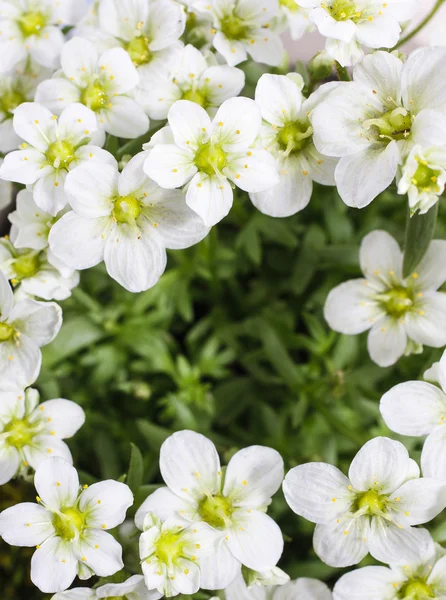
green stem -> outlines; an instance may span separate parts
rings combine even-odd
[[[404,37],[400,39],[398,43],[391,49],[393,50],[397,49],[405,44],[416,35],[427,25],[437,12],[445,1],[446,0],[437,0],[436,4],[428,15],[422,20],[418,26]]]
[[[335,66],[338,77],[340,81],[342,81],[346,82],[351,81],[351,79],[349,74],[346,68],[341,66],[339,62],[335,61]]]

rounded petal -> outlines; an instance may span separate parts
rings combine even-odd
[[[218,110],[212,122],[213,131],[212,136],[213,142],[221,145],[225,151],[236,152],[243,151],[253,144],[260,131],[261,121],[261,117],[260,110],[254,101],[248,98],[240,97],[229,99],[222,104]]]
[[[231,459],[226,470],[223,494],[230,497],[235,505],[254,508],[269,504],[271,498],[279,488],[284,476],[284,467],[283,460],[279,453],[274,449],[261,446],[251,446],[238,451]]]
[[[0,485],[3,485],[12,479],[16,474],[19,468],[20,460],[19,454],[16,448],[8,444],[6,439],[5,440],[0,441]]]
[[[181,148],[185,150],[191,149],[196,150],[203,139],[208,137],[211,130],[211,122],[207,113],[202,107],[195,103],[187,100],[180,100],[173,105],[169,111],[168,119],[176,144]]]
[[[349,478],[355,489],[362,491],[366,491],[372,488],[378,488],[384,494],[392,492],[405,482],[410,465],[408,452],[403,444],[385,437],[376,437],[365,444],[358,452],[351,463],[349,471]]]
[[[144,170],[147,175],[163,188],[170,189],[181,187],[191,179],[197,172],[197,168],[194,162],[194,156],[190,152],[179,147],[173,144],[161,144],[156,146],[150,153],[144,164]]]
[[[307,463],[293,468],[288,472],[283,483],[283,489],[286,501],[295,513],[314,523],[332,523],[339,514],[348,510],[352,502],[352,495],[349,489],[350,481],[340,470],[333,466],[325,463]]]
[[[381,414],[388,427],[393,431],[402,435],[418,436],[430,434],[442,421],[441,417],[446,415],[446,396],[442,390],[427,382],[412,381],[396,385],[381,398],[380,407]]]
[[[287,583],[278,587],[274,595],[274,600],[292,600],[296,598],[304,598],[308,600],[332,600],[332,595],[331,591],[325,583],[324,583],[315,579],[302,577],[298,579]]]
[[[71,543],[63,540],[59,537],[52,537],[47,540],[35,551],[31,560],[31,580],[43,593],[53,593],[63,591],[69,587],[76,576],[77,568],[77,561],[74,555]]]
[[[62,440],[49,435],[39,435],[34,437],[31,444],[23,448],[23,452],[26,460],[33,469],[37,469],[43,461],[44,461],[49,457],[60,457],[72,465],[72,458],[71,453],[68,447]]]
[[[75,102],[79,102],[81,95],[79,88],[70,81],[63,78],[55,78],[45,80],[38,85],[35,96],[36,102],[40,103],[57,115],[61,114],[63,109]]]
[[[150,6],[150,17],[148,21],[148,28],[150,36],[150,50],[154,51],[163,49],[169,46],[177,40],[184,32],[186,21],[186,14],[182,6],[175,2],[168,0],[155,0]]]
[[[66,77],[80,87],[86,87],[96,72],[99,55],[98,54],[93,43],[84,38],[75,36],[66,43],[61,54],[61,63],[62,69]]]
[[[279,183],[279,176],[277,171],[276,162],[272,155],[267,150],[261,149],[254,149],[241,155],[230,156],[229,163],[223,170],[223,174],[229,178],[236,186],[245,191],[252,192],[260,192],[271,188]]]
[[[67,173],[65,170],[58,170],[48,167],[48,172],[39,178],[35,184],[33,189],[34,199],[38,207],[55,217],[58,212],[62,210],[70,199],[65,188],[65,184]]]
[[[0,513],[0,535],[9,545],[18,546],[32,547],[41,543],[53,534],[54,530],[51,513],[38,504],[26,502],[18,504],[7,509]]]
[[[388,98],[399,98],[401,93],[401,78],[403,66],[403,61],[392,53],[381,51],[365,56],[363,59],[354,69],[354,81],[362,85],[372,93],[386,106],[388,102]]]
[[[211,66],[203,73],[203,77],[206,83],[206,95],[209,102],[214,106],[219,106],[228,99],[239,95],[245,84],[245,75],[242,70],[228,65]]]
[[[250,54],[254,61],[266,64],[272,66],[279,66],[284,58],[284,47],[280,36],[269,29],[263,28],[259,28],[252,36],[249,43],[246,48],[247,52]],[[254,43],[251,43],[253,39]]]
[[[87,526],[105,529],[110,529],[115,527],[124,521],[127,509],[133,504],[133,495],[130,489],[126,484],[112,480],[108,480],[93,484],[82,492],[79,502],[79,507],[81,511],[88,512]]]
[[[427,438],[424,444],[421,456],[421,466],[424,477],[430,477],[446,481],[446,432],[445,428],[441,427],[431,433]]]
[[[204,436],[195,432],[186,430],[177,432],[167,438],[161,447],[160,454],[160,468],[163,479],[169,488],[176,494],[182,498],[196,500],[203,498],[206,490],[212,494],[217,493],[220,489],[220,461],[214,444]]]
[[[405,516],[409,525],[418,525],[429,522],[441,512],[446,506],[446,482],[424,476],[424,477],[407,481],[395,491],[391,498],[398,497],[398,508]]]
[[[395,594],[395,583],[403,583],[406,579],[404,575],[383,566],[368,566],[353,571],[342,576],[335,585],[333,592],[335,600],[381,600],[385,598],[394,598]]]
[[[368,546],[367,542],[369,530],[368,520],[362,517],[354,519],[338,519],[333,521],[329,524],[324,525],[318,524],[315,529],[313,541],[314,549],[319,558],[328,565],[334,567],[344,567],[351,566],[360,562],[368,553]]]
[[[53,118],[53,114],[45,107],[37,103],[29,102],[25,102],[18,106],[14,111],[13,123],[15,132],[31,146],[45,153],[50,141],[55,140],[56,124]]]
[[[149,119],[140,105],[132,98],[124,96],[116,96],[111,101],[112,106],[101,112],[101,117],[104,122],[104,127],[106,131],[112,135],[123,138],[136,138],[142,136],[148,131],[150,123]]]
[[[196,512],[196,505],[191,503],[175,494],[168,487],[161,487],[147,497],[138,509],[135,516],[135,525],[141,530],[143,530],[145,516],[150,512],[154,514],[163,521],[166,521],[168,518],[185,514],[189,514],[193,517]]]
[[[0,271],[0,316],[4,321],[8,317],[13,307],[14,303],[14,298],[12,290],[8,280],[4,274]]]
[[[3,180],[21,183],[26,185],[35,183],[41,175],[42,172],[41,167],[45,160],[45,156],[38,150],[30,148],[26,150],[18,150],[7,154],[0,169],[0,175]]]
[[[382,367],[387,367],[395,364],[404,353],[407,342],[406,327],[407,329],[407,318],[406,324],[396,321],[391,318],[379,318],[369,333],[367,342],[369,355],[374,362]]]
[[[290,121],[297,120],[303,100],[303,96],[301,91],[294,81],[285,76],[267,74],[263,74],[260,78],[257,84],[255,95],[255,100],[261,111],[262,118],[268,122],[279,127]]]
[[[373,299],[376,292],[368,283],[367,279],[358,279],[348,281],[336,287],[330,291],[324,306],[324,317],[332,330],[351,335],[359,334],[371,328],[373,321],[380,316],[381,310],[379,306]]]
[[[247,53],[244,44],[241,42],[233,40],[229,40],[222,32],[218,31],[214,37],[213,42],[214,47],[224,58],[229,66],[234,66],[246,60],[247,58]]]
[[[63,458],[56,457],[49,458],[42,462],[36,471],[34,482],[38,495],[49,509],[53,509],[57,510],[63,507],[70,506],[74,506],[78,495],[79,487],[79,481],[76,469]]]
[[[395,239],[387,232],[380,230],[375,230],[364,237],[361,243],[360,250],[360,263],[362,271],[366,277],[380,287],[393,287],[395,283],[402,280],[402,268],[403,256],[399,246]]]
[[[17,347],[17,352],[25,343],[24,336],[26,336],[39,346],[43,346],[51,342],[56,336],[62,324],[62,312],[60,307],[54,302],[39,302],[32,300],[25,299],[17,303],[11,311],[9,319],[16,329],[20,331],[22,335],[20,339],[20,343]]]
[[[65,43],[65,38],[61,30],[57,27],[51,26],[47,26],[42,31],[40,36],[31,36],[32,41],[30,51],[31,58],[41,65],[53,69],[57,68],[59,60],[59,56]]]
[[[435,291],[439,289],[443,285],[446,280],[446,240],[433,240],[430,244],[428,249],[416,269],[418,276],[416,282],[417,288],[424,290]]]
[[[419,563],[421,558],[426,554],[429,542],[428,542],[423,529],[418,529],[410,527],[406,528],[400,528],[394,523],[378,517],[376,517],[371,520],[368,542],[370,553],[376,560],[392,565],[395,561],[395,557],[404,557],[404,561],[408,563]]]
[[[29,420],[31,421],[43,419],[46,423],[47,430],[51,430],[51,434],[61,439],[66,439],[73,436],[85,422],[85,414],[83,410],[77,403],[64,399],[55,399],[41,403]]]
[[[117,166],[107,164],[95,165],[94,163],[82,164],[67,175],[65,187],[66,192],[71,196],[70,203],[74,211],[80,216],[90,218],[95,218],[103,216],[108,216],[112,210],[112,206],[111,199],[117,195],[117,190],[119,174]]]
[[[403,68],[401,85],[403,104],[416,114],[422,110],[430,108],[443,111],[446,107],[446,49],[439,47],[431,47],[429,48],[420,48],[411,53]]]
[[[233,193],[229,182],[225,179],[210,176],[203,172],[199,172],[193,177],[188,188],[186,196],[186,203],[195,213],[199,215],[207,227],[211,227],[223,219],[229,212],[232,206],[233,200]]]
[[[123,568],[122,555],[122,547],[111,535],[104,531],[95,529],[86,529],[80,540],[77,550],[77,559],[85,563],[97,576],[106,577],[112,575]]]
[[[426,292],[415,310],[406,313],[405,318],[406,329],[408,337],[415,342],[435,347],[441,347],[446,345],[446,294],[441,292]]]
[[[215,590],[224,589],[228,587],[240,573],[241,565],[240,561],[231,553],[226,538],[222,537],[221,541],[211,554],[200,557],[201,579],[201,588],[209,590]],[[231,600],[228,595],[227,589],[226,594],[227,600]],[[236,600],[244,600],[238,596]]]

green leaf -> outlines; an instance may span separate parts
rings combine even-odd
[[[421,261],[426,252],[433,237],[438,213],[438,202],[427,213],[422,215],[418,213],[408,217],[406,228],[404,248],[403,275],[404,278],[408,277],[416,268]]]
[[[141,453],[138,447],[134,444],[130,442],[131,450],[130,461],[127,476],[127,484],[130,488],[134,494],[135,494],[141,485],[143,480],[143,475],[144,469],[143,458]]]
[[[162,444],[166,438],[170,436],[173,432],[165,428],[152,423],[147,420],[141,419],[137,419],[136,424],[138,429],[147,442],[149,447],[157,452],[158,452]]]

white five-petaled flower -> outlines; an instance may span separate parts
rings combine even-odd
[[[333,600],[422,600],[427,599],[444,600],[446,591],[446,558],[444,548],[438,544],[435,544],[427,530],[421,530],[427,542],[427,548],[422,558],[416,561],[405,561],[402,552],[396,554],[390,568],[382,566],[369,566],[355,570],[342,576],[335,585],[333,592]]]
[[[29,57],[39,64],[49,68],[56,68],[65,39],[61,26],[73,25],[79,21],[88,10],[88,5],[85,0],[24,0],[19,2],[15,0],[2,0],[0,7],[0,54],[2,58],[0,62],[0,72],[5,73],[13,69],[16,65]]]
[[[95,265],[104,260],[108,273],[125,288],[133,292],[145,290],[156,284],[165,269],[167,258],[165,249],[182,249],[199,242],[206,236],[209,230],[197,216],[187,206],[181,192],[161,189],[143,173],[143,164],[147,154],[143,152],[135,156],[119,174],[117,164],[103,165],[99,168],[92,164],[79,167],[67,176],[66,187],[72,197],[70,201],[73,211],[66,214],[52,227],[49,237],[50,247],[54,255],[71,268],[84,269]]]
[[[227,65],[209,64],[201,52],[193,46],[189,44],[177,53],[175,64],[169,69],[164,68],[152,69],[145,74],[141,73],[141,92],[139,100],[150,118],[160,120],[166,118],[171,107],[175,102],[181,99],[192,101],[206,109],[212,117],[215,113],[217,108],[226,100],[239,94],[245,85],[245,76],[242,70]]]
[[[390,429],[402,435],[415,436],[427,436],[421,456],[421,464],[423,475],[440,479],[446,481],[446,351],[438,366],[438,377],[441,388],[425,381],[410,381],[396,385],[381,398],[380,410],[384,420]]]
[[[169,189],[181,187],[188,183],[186,201],[189,207],[199,215],[207,226],[213,226],[228,214],[233,202],[233,191],[228,179],[243,191],[254,192],[264,191],[279,182],[274,158],[266,150],[253,147],[261,128],[261,118],[260,111],[254,101],[243,97],[229,99],[222,104],[212,121],[206,111],[197,104],[184,99],[176,102],[169,111],[168,120],[176,144],[156,144],[144,166],[145,172],[162,187]]]
[[[400,23],[407,21],[415,14],[419,6],[418,0],[388,0],[384,3],[376,0],[297,0],[300,6],[311,10],[308,17],[317,27],[320,33],[327,38],[326,49],[329,54],[343,66],[353,65],[359,62],[364,54],[362,46],[370,48],[392,48],[398,41],[401,31]]]
[[[442,134],[444,146],[433,146],[425,148],[417,144],[412,150],[401,168],[401,173],[398,184],[398,194],[408,194],[409,206],[412,214],[417,211],[421,214],[425,214],[432,206],[438,202],[439,198],[444,192],[446,180],[446,119],[438,123],[438,127],[445,126]]]
[[[38,86],[35,99],[58,115],[62,113],[63,109],[75,103],[84,104],[95,113],[99,127],[112,135],[124,138],[135,138],[145,134],[149,127],[148,117],[135,99],[130,96],[139,83],[139,76],[127,52],[121,48],[113,48],[99,55],[91,41],[79,37],[75,37],[65,44],[61,56],[62,72],[57,72],[54,77],[43,82]]]
[[[55,338],[62,324],[62,312],[59,306],[54,303],[39,302],[27,299],[19,301],[15,300],[10,286],[4,274],[0,271],[0,389],[8,391],[25,388],[35,381],[39,373],[41,362],[41,354],[40,347],[49,343]]]
[[[446,241],[434,239],[416,270],[408,278],[402,278],[403,255],[397,243],[392,236],[384,231],[377,230],[370,233],[362,240],[360,251],[360,262],[364,277],[344,282],[329,292],[324,308],[324,315],[331,329],[345,334],[354,335],[370,330],[368,337],[368,351],[373,361],[383,367],[393,365],[402,355],[420,351],[423,345],[441,347],[446,344],[446,294],[438,291],[446,280]]]
[[[284,47],[278,34],[272,30],[272,20],[278,16],[279,5],[277,0],[214,0],[210,2],[206,0],[198,0],[193,3],[193,9],[211,15],[213,24],[212,32],[214,36],[213,41],[214,48],[222,55],[229,65],[236,65],[246,60],[249,54],[254,61],[263,63],[273,66],[278,66],[284,58]]]
[[[324,463],[309,463],[295,467],[286,476],[283,486],[285,497],[292,510],[304,518],[317,524],[313,540],[315,552],[329,566],[342,567],[358,564],[369,552],[377,560],[388,563],[400,555],[411,561],[417,560],[425,550],[425,539],[422,531],[413,527],[431,520],[446,507],[446,483],[432,478],[421,478],[417,464],[409,456],[407,450],[401,443],[384,437],[377,437],[366,443],[357,453],[350,466],[348,479],[337,467]]]
[[[283,549],[283,539],[279,526],[265,513],[273,494],[278,490],[283,477],[283,460],[274,449],[258,446],[252,446],[239,451],[231,458],[224,475],[216,449],[212,442],[200,434],[190,431],[181,431],[170,436],[161,447],[160,470],[167,487],[161,488],[148,497],[135,514],[135,522],[141,529],[146,514],[150,512],[165,520],[171,517],[181,517],[192,523],[203,522],[213,527],[218,537],[213,555],[201,559],[201,587],[207,589],[220,589],[228,586],[240,571],[241,564],[257,571],[267,571],[277,564]]]
[[[207,523],[191,523],[185,519],[178,516],[171,516],[163,522],[152,513],[147,513],[144,519],[143,530],[139,540],[139,549],[142,569],[146,585],[149,590],[157,590],[166,597],[173,597],[180,593],[189,595],[195,593],[199,590],[201,582],[201,558],[206,557],[212,557],[217,541],[216,532]]]
[[[313,181],[326,185],[334,185],[334,170],[338,160],[322,156],[315,147],[312,138],[313,131],[309,118],[311,112],[333,88],[333,83],[322,86],[306,100],[301,91],[304,83],[301,77],[295,73],[285,76],[266,74],[259,79],[255,94],[255,100],[259,107],[265,123],[261,130],[262,145],[275,157],[280,179],[278,184],[268,190],[249,194],[253,203],[262,213],[276,217],[284,217],[289,216],[303,209],[309,203],[313,189]]]
[[[102,599],[106,600],[112,598],[114,599],[123,598],[123,600],[158,600],[163,595],[156,591],[149,591],[146,586],[142,575],[133,575],[123,583],[115,584],[109,583],[94,589],[86,588],[73,588],[69,590],[55,594],[50,600],[97,600]]]
[[[422,48],[413,52],[404,64],[395,54],[380,51],[366,57],[354,69],[352,82],[343,82],[313,111],[310,118],[314,131],[314,142],[319,151],[324,155],[341,158],[334,174],[340,196],[347,205],[359,208],[365,207],[380,193],[389,187],[397,173],[399,164],[403,162],[413,146],[418,144],[424,147],[444,146],[446,110],[446,48]]]
[[[225,591],[225,596],[226,600],[332,600],[332,594],[326,584],[318,580],[310,578],[300,578],[278,586],[258,587],[248,587],[240,575]]]
[[[60,456],[72,464],[72,458],[69,448],[62,440],[73,436],[85,421],[85,414],[81,407],[75,403],[65,399],[54,399],[39,404],[39,395],[36,389],[29,388],[25,390],[17,390],[13,392],[0,392],[0,485],[6,483],[16,475],[28,473],[30,467],[35,470],[43,460],[51,456]]]
[[[37,547],[31,561],[31,580],[42,592],[49,593],[59,592],[67,589],[77,575],[86,580],[93,575],[110,576],[123,567],[121,546],[106,530],[111,529],[123,522],[127,509],[133,504],[133,495],[127,485],[109,479],[80,489],[77,470],[60,456],[44,460],[36,470],[34,482],[38,494],[37,503],[20,503],[0,513],[0,535],[8,544],[18,546]]]
[[[96,135],[101,146],[104,140],[103,131],[97,131],[96,118],[92,112],[81,104],[76,103],[66,108],[58,118],[43,106],[37,103],[23,103],[15,111],[13,120],[15,132],[25,141],[20,149],[7,155],[0,169],[0,178],[24,184],[33,185],[33,198],[38,207],[54,216],[66,205],[69,199],[65,190],[65,179],[69,171],[86,162],[109,162],[109,154],[94,144]]]

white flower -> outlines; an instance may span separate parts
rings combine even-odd
[[[9,237],[16,248],[30,248],[36,250],[42,250],[48,247],[48,235],[52,226],[63,213],[59,213],[54,217],[48,213],[39,208],[34,201],[32,192],[28,190],[22,190],[18,193],[16,201],[17,205],[15,210],[7,216],[12,225]]]
[[[390,569],[383,566],[369,566],[353,571],[342,576],[335,585],[333,593],[334,600],[398,600],[403,599],[422,600],[430,598],[440,600],[445,599],[446,581],[446,561],[445,550],[439,545],[434,543],[427,530],[421,530],[428,545],[425,553],[422,558],[416,561],[405,561],[401,551],[396,555]]]
[[[360,61],[364,53],[361,46],[372,48],[391,48],[398,42],[401,30],[400,24],[410,19],[415,13],[419,6],[418,0],[389,0],[385,3],[374,0],[331,0],[327,2],[323,0],[299,0],[299,6],[311,9],[309,18],[315,24],[322,35],[328,38],[326,42],[326,51],[343,66],[353,65]]]
[[[148,497],[136,513],[135,522],[141,528],[146,514],[150,512],[164,520],[179,516],[191,522],[205,522],[217,531],[218,545],[209,559],[203,557],[201,561],[201,587],[207,589],[220,589],[228,586],[240,571],[240,564],[257,571],[267,571],[277,564],[283,549],[283,539],[279,526],[265,513],[273,494],[278,490],[283,477],[283,460],[274,449],[258,446],[253,446],[239,451],[231,459],[223,476],[218,455],[213,443],[202,435],[191,431],[182,431],[173,434],[162,444],[160,458],[160,470],[167,487],[161,488]]]
[[[322,154],[341,158],[335,172],[335,180],[342,199],[347,205],[359,208],[366,206],[393,182],[399,166],[415,144],[434,146],[444,146],[446,101],[446,48],[425,48],[414,51],[405,63],[393,54],[381,51],[365,57],[361,63],[355,67],[353,74],[354,82],[342,82],[312,113],[310,119],[313,125],[315,145]]]
[[[6,182],[0,179],[0,211],[2,210],[10,204],[12,200],[12,196],[13,192],[12,185],[10,182]],[[0,157],[0,170],[4,160]]]
[[[314,30],[315,26],[310,20],[309,17],[311,9],[302,7],[294,0],[279,0],[279,14],[278,21],[281,26],[285,28],[288,28],[292,39],[297,40],[303,37],[304,34]]]
[[[294,581],[289,582],[279,586],[261,587],[247,587],[242,577],[238,576],[234,581],[225,591],[225,596],[226,600],[332,600],[332,596],[331,592],[325,583],[311,578],[300,578]]]
[[[228,180],[244,191],[259,192],[269,188],[279,182],[274,159],[265,149],[252,148],[261,128],[261,117],[260,112],[254,101],[247,98],[237,97],[223,102],[212,122],[204,109],[195,103],[185,100],[177,101],[169,111],[168,119],[176,144],[160,144],[155,146],[144,166],[145,172],[162,187],[169,189],[181,187],[190,181],[186,195],[186,201],[189,207],[199,215],[207,226],[213,226],[229,213],[233,200],[232,188]]]
[[[373,361],[382,367],[394,364],[404,354],[421,351],[422,345],[441,347],[446,344],[446,294],[437,291],[446,280],[446,242],[442,240],[433,240],[415,272],[405,279],[402,275],[403,256],[397,243],[387,232],[378,230],[370,233],[362,240],[360,251],[360,264],[365,277],[348,281],[331,290],[327,298],[324,309],[324,316],[331,328],[344,334],[355,335],[370,330],[368,337],[368,351]]]
[[[177,54],[175,63],[169,70],[165,68],[156,70],[152,69],[145,74],[141,74],[142,79],[140,101],[150,118],[161,120],[166,118],[170,108],[176,101],[182,99],[194,102],[206,109],[212,117],[215,113],[217,108],[226,100],[239,94],[245,85],[245,75],[240,69],[226,65],[209,65],[201,52],[189,44]]]
[[[399,557],[414,561],[424,554],[426,547],[423,531],[412,527],[431,520],[446,507],[446,483],[430,478],[420,478],[418,467],[402,444],[384,437],[377,437],[366,443],[359,451],[351,463],[348,479],[337,467],[323,463],[309,463],[295,467],[286,476],[283,487],[286,500],[294,512],[317,524],[313,540],[315,552],[327,564],[334,567],[342,567],[358,564],[369,552],[377,560],[388,563]]]
[[[142,575],[133,575],[123,583],[117,584],[106,584],[94,589],[86,588],[73,588],[67,591],[58,593],[52,596],[51,600],[85,600],[114,599],[123,598],[123,600],[158,600],[163,595],[156,591],[149,591],[146,586]]]
[[[403,435],[414,436],[427,436],[421,456],[421,467],[425,476],[446,480],[446,351],[439,364],[438,375],[441,388],[428,382],[418,381],[412,381],[399,384],[394,387],[381,398],[380,409],[383,419],[391,430]]]
[[[19,63],[29,57],[39,64],[52,69],[57,66],[61,50],[65,40],[61,27],[75,24],[88,10],[88,6],[85,0],[24,0],[19,2],[15,0],[2,0],[0,7],[0,28],[2,32],[0,40],[0,72],[5,73],[11,70]]]
[[[142,568],[146,585],[149,590],[157,590],[168,598],[180,594],[194,594],[200,589],[202,558],[211,556],[216,546],[216,532],[206,522],[192,525],[187,520],[177,516],[170,517],[163,522],[152,513],[148,513],[144,518],[143,529],[139,542],[139,549]]]
[[[38,375],[41,363],[41,354],[40,347],[49,343],[55,338],[62,324],[62,312],[58,304],[41,302],[26,299],[18,302],[14,299],[13,293],[6,277],[0,271],[0,389],[8,391],[25,388],[34,382]]]
[[[62,73],[58,72],[53,78],[43,82],[38,86],[35,99],[57,114],[61,114],[64,108],[79,102],[87,106],[96,114],[98,125],[111,135],[123,138],[135,138],[145,134],[149,127],[149,120],[140,105],[130,95],[139,83],[139,76],[128,54],[121,48],[113,48],[104,52],[100,57],[91,41],[79,37],[75,37],[65,44],[61,55]]]
[[[42,592],[49,593],[59,592],[68,588],[76,576],[87,579],[94,574],[104,577],[114,574],[123,567],[121,546],[106,530],[114,528],[124,520],[126,512],[133,502],[133,496],[128,486],[110,479],[80,489],[77,470],[63,458],[55,457],[44,460],[36,470],[34,482],[38,495],[37,504],[27,503],[18,504],[0,513],[0,535],[8,544],[16,546],[37,547],[31,561],[31,580]]]
[[[62,440],[72,437],[85,422],[85,414],[81,407],[75,403],[65,399],[54,399],[39,404],[39,395],[36,389],[29,388],[24,391],[4,392],[0,391],[0,485],[4,484],[18,474],[25,474],[29,471],[28,467],[36,470],[41,462],[49,456],[60,456],[72,464],[72,458],[69,448]]]
[[[131,160],[120,174],[116,165],[82,165],[67,176],[66,187],[72,197],[70,201],[73,210],[63,216],[52,228],[49,237],[50,246],[53,254],[71,268],[84,269],[95,265],[104,260],[108,273],[125,288],[133,292],[145,290],[156,284],[165,269],[166,263],[166,248],[179,249],[188,247],[202,240],[209,231],[202,222],[186,205],[180,192],[163,190],[145,176],[142,167],[147,154],[141,152]]]
[[[398,183],[398,194],[408,194],[409,206],[412,214],[419,210],[420,214],[426,213],[432,206],[438,202],[439,198],[444,192],[446,180],[446,138],[444,138],[445,146],[441,147],[431,147],[424,149],[418,145],[414,147],[402,166],[402,173]]]
[[[285,76],[266,74],[259,79],[255,94],[255,100],[259,107],[265,123],[261,131],[262,147],[267,148],[275,158],[280,179],[278,184],[265,191],[249,194],[253,203],[262,213],[276,217],[284,217],[289,216],[305,208],[311,198],[313,187],[313,181],[326,185],[334,185],[334,170],[338,160],[322,156],[315,147],[312,138],[313,131],[309,118],[311,112],[333,88],[333,83],[322,86],[307,99],[302,95],[303,79],[295,73]]]
[[[282,42],[278,34],[271,30],[271,20],[278,16],[279,5],[277,0],[214,0],[210,3],[206,0],[198,0],[192,4],[194,9],[211,15],[215,34],[213,41],[214,48],[223,56],[229,65],[234,66],[246,60],[248,53],[255,62],[261,62],[273,66],[277,66],[282,62],[284,55],[284,50]]]
[[[59,263],[48,250],[16,249],[10,241],[5,239],[0,239],[0,269],[15,287],[19,285],[20,293],[41,298],[45,300],[63,300],[69,297],[72,289],[79,284],[79,273],[63,266],[59,271]]]
[[[25,63],[25,65],[17,66],[14,72],[2,75],[0,79],[0,151],[4,153],[17,149],[22,140],[15,132],[13,126],[13,115],[16,108],[24,102],[33,101],[37,85],[45,78],[50,76],[51,72],[47,69],[42,68],[37,65]]]
[[[16,133],[25,141],[19,150],[9,153],[0,169],[0,178],[25,184],[32,184],[34,200],[38,207],[54,216],[65,206],[69,199],[65,190],[65,179],[68,172],[84,162],[109,162],[109,154],[94,144],[95,134],[99,136],[99,143],[103,142],[103,132],[97,132],[96,118],[92,112],[81,104],[76,103],[66,108],[58,119],[46,108],[37,103],[24,103],[15,110],[13,122]]]

